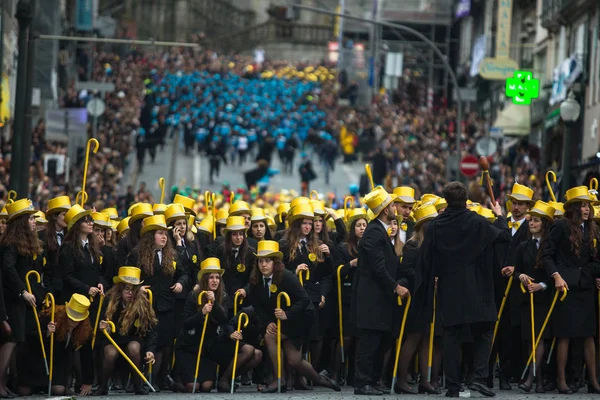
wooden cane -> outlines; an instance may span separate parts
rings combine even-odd
[[[341,270],[344,266],[342,263],[337,269],[337,276],[338,294],[339,328],[340,341],[341,361],[343,365],[345,363],[344,346],[343,326],[342,303],[342,287]]]
[[[54,332],[51,332],[50,336],[49,365],[49,375],[48,392],[48,396],[51,396],[52,381],[53,375],[53,367],[54,345]],[[45,297],[46,304],[48,304],[51,308],[51,322],[54,323],[55,321],[55,301],[54,297],[52,293],[47,293]]]
[[[530,308],[531,330],[532,351],[533,369],[533,376],[536,377],[536,352],[537,346],[536,342],[535,329],[534,305],[534,293],[530,291],[529,295],[530,301]],[[526,289],[522,282],[520,282],[520,287],[523,294],[527,293]],[[531,284],[531,281],[528,281],[528,284]]]
[[[107,325],[108,325],[108,329],[104,329],[103,328],[103,333],[109,341],[126,361],[129,363],[135,373],[137,373],[140,377],[148,386],[152,392],[157,392],[139,369],[127,355],[118,345],[110,335],[112,333],[116,332],[116,328],[114,322],[110,321],[106,321]],[[110,329],[110,333],[107,330]]]
[[[44,341],[38,314],[36,307],[33,307],[34,317],[36,324],[39,336],[41,348],[47,375],[49,375],[49,371],[47,358],[46,354]],[[41,277],[39,273],[35,270],[30,270],[26,275],[26,283],[27,289],[29,293],[33,293],[30,281],[30,276],[35,276],[37,284],[41,282]]]
[[[428,365],[428,382],[432,381],[431,380],[433,353],[434,333],[435,329],[436,309],[437,286],[434,287],[433,308],[433,313],[432,320],[430,326],[429,342]]]
[[[483,180],[484,178],[487,189],[492,205],[496,205],[495,197],[493,191],[491,179],[489,173],[489,164],[487,158],[482,155],[479,160],[479,165],[482,170],[482,180],[481,184],[484,184]]]
[[[407,303],[405,308],[400,331],[398,338],[398,344],[396,348],[396,352],[392,383],[392,392],[394,389],[397,378],[398,365],[399,359],[405,327],[406,322],[409,309],[410,309],[411,301],[412,297],[409,293]],[[400,299],[400,297],[397,298]],[[401,302],[401,300],[398,301]]]
[[[94,326],[91,348],[94,350],[97,333],[97,331],[101,316],[102,307],[105,295],[101,293],[98,309]]]
[[[234,315],[237,315],[238,304],[240,305],[242,304],[244,299],[243,298],[239,298],[240,294],[239,292],[236,292],[234,296],[234,307],[233,309]]]
[[[204,315],[204,322],[200,340],[195,372],[194,379],[194,383],[192,393],[195,393],[200,364],[201,356],[203,345],[207,324],[209,319],[210,313]],[[198,306],[202,306],[202,296],[208,292],[206,291],[201,291],[198,296],[197,301]],[[209,303],[211,302],[209,299]]]
[[[372,174],[371,168],[369,164],[365,164],[365,169],[371,185],[371,190],[375,190],[375,186]]]
[[[556,183],[556,174],[551,170],[550,170],[545,174],[545,178],[548,190],[552,201],[556,202],[556,198],[552,187],[550,181],[550,177],[552,177],[552,182]]]
[[[278,389],[278,393],[281,393],[281,378],[282,370],[281,347],[281,320],[277,318],[277,373]],[[281,300],[282,296],[285,299],[287,308],[291,306],[291,301],[288,294],[285,292],[280,292],[277,296],[277,308],[281,308]]]
[[[497,320],[494,327],[493,337],[490,350],[490,355],[494,346],[495,340],[499,326],[499,325],[501,318],[512,284],[514,275],[510,275],[505,291],[504,297],[503,297],[499,311],[498,310]]]
[[[240,341],[236,340],[232,371],[231,394],[235,393],[234,392],[236,373],[236,368]],[[242,324],[244,329],[249,325],[249,316],[243,312],[239,314],[238,319],[237,331],[240,332],[242,331]],[[245,321],[242,323],[243,319]]]
[[[306,281],[310,280],[310,270],[306,269],[308,270],[299,270],[297,275],[302,286],[304,286],[304,281],[303,276],[304,274],[305,278]]]

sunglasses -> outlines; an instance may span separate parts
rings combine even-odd
[[[93,219],[91,217],[87,216],[83,218],[82,219],[82,223],[93,223]]]

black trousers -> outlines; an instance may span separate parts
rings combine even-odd
[[[355,363],[354,388],[360,388],[366,385],[376,385],[382,374],[383,362],[383,355],[390,346],[392,342],[391,333],[387,331],[372,330],[366,329],[359,329]]]
[[[446,377],[446,386],[448,390],[455,391],[459,391],[461,387],[461,363],[463,343],[468,340],[472,340],[472,347],[473,353],[472,366],[468,369],[471,371],[472,381],[485,384],[488,374],[488,361],[493,331],[494,322],[478,322],[478,323],[449,326],[444,326],[443,331],[443,361],[444,373]]]

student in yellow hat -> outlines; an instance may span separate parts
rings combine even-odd
[[[127,264],[127,258],[130,253],[137,245],[141,237],[142,221],[146,218],[154,215],[152,205],[147,203],[138,203],[130,208],[128,224],[129,229],[125,237],[119,240],[117,247],[117,265],[123,265]]]
[[[366,209],[362,208],[355,208],[349,213],[347,222],[348,228],[347,240],[341,243],[336,247],[333,257],[335,266],[343,265],[340,271],[341,283],[342,309],[342,323],[344,338],[344,348],[346,359],[356,344],[357,329],[355,325],[351,320],[351,310],[353,283],[358,261],[358,246],[368,225]],[[339,345],[336,345],[336,360],[331,376],[335,381],[339,381],[342,357]],[[336,306],[335,311],[339,310],[338,296],[335,297]],[[339,325],[334,325],[335,331],[339,331]],[[339,315],[335,321],[339,324]],[[337,282],[337,273],[335,276]]]
[[[141,238],[137,246],[131,251],[126,264],[141,269],[142,279],[151,287],[154,298],[154,307],[158,318],[157,335],[157,347],[156,378],[158,382],[164,382],[170,366],[173,350],[173,342],[177,334],[175,319],[175,307],[177,294],[182,292],[189,281],[189,270],[180,260],[179,256],[169,237],[169,228],[164,215],[154,215],[143,220],[141,232]]]
[[[17,344],[25,341],[26,310],[40,304],[42,299],[36,299],[36,290],[33,294],[29,292],[24,278],[30,270],[35,270],[42,274],[42,256],[43,248],[36,231],[35,210],[30,199],[21,199],[7,205],[8,217],[6,231],[0,240],[0,248],[3,255],[2,270],[3,301],[5,308],[0,302],[0,321],[7,321],[12,331],[0,348],[0,360],[9,360]],[[0,367],[0,396],[8,397],[10,394],[6,384],[6,375],[8,362],[1,362]],[[37,293],[43,295],[43,291]]]
[[[265,240],[272,240],[271,232],[267,225],[267,217],[264,210],[261,208],[252,208],[251,224],[250,229],[248,232],[248,236],[258,241]]]
[[[116,332],[110,334],[117,344],[124,350],[139,369],[143,371],[143,365],[150,363],[154,364],[157,344],[157,317],[147,295],[142,287],[142,271],[138,268],[130,266],[119,267],[118,275],[113,278],[114,285],[107,294],[109,301],[104,315],[99,325],[99,330],[106,329],[108,325],[106,321],[114,321]],[[113,374],[119,354],[113,345],[104,338],[97,339],[97,344],[103,349],[102,370],[99,387],[94,395],[106,396],[108,392],[108,382]],[[148,390],[136,373],[131,374],[136,394],[148,394]],[[157,289],[152,285],[153,290]]]
[[[111,286],[110,278],[116,275],[118,271],[118,267],[116,260],[116,248],[110,245],[109,240],[109,235],[112,235],[112,226],[113,222],[110,219],[109,215],[104,213],[92,212],[91,215],[93,222],[93,230],[101,250],[102,255],[100,261],[104,276],[108,278],[108,280],[104,282],[106,292]]]
[[[586,186],[577,186],[566,191],[565,213],[562,219],[556,220],[541,250],[541,261],[545,270],[553,279],[555,289],[559,291],[568,290],[568,294],[564,301],[557,303],[552,314],[553,322],[553,334],[557,339],[556,346],[557,388],[561,394],[572,393],[566,381],[566,371],[567,359],[572,338],[583,338],[585,362],[590,364],[588,370],[588,388],[591,393],[600,393],[600,386],[597,381],[595,359],[596,349],[594,337],[597,326],[597,313],[594,306],[596,295],[596,287],[595,278],[599,278],[594,264],[597,256],[596,242],[598,237],[598,231],[593,220],[592,198]]]
[[[47,284],[56,297],[63,299],[60,292],[62,289],[63,283],[60,277],[59,251],[65,238],[67,225],[65,221],[66,212],[71,208],[71,199],[67,196],[59,196],[48,201],[48,208],[46,212],[46,216],[48,223],[46,230],[40,234],[40,239],[42,240],[45,251],[46,265],[45,270],[46,286]]]
[[[412,236],[412,232],[415,223],[410,218],[412,211],[416,203],[415,194],[415,190],[409,186],[402,186],[394,189],[393,194],[396,196],[394,201],[397,216],[402,218],[397,218],[399,225],[399,230],[398,235],[401,242],[403,245]]]
[[[311,299],[293,272],[285,268],[283,262],[284,254],[280,251],[278,242],[265,240],[258,243],[256,255],[257,263],[253,270],[247,292],[243,289],[238,290],[242,297],[247,297],[247,303],[252,305],[258,315],[266,317],[261,319],[262,324],[266,325],[265,334],[265,341],[273,371],[277,371],[277,320],[281,320],[281,328],[282,350],[288,363],[299,375],[311,380],[314,384],[327,387],[337,391],[341,390],[337,383],[328,377],[318,374],[310,363],[302,358],[301,349],[304,342],[311,329],[316,323]],[[276,307],[276,300],[279,292],[287,293],[293,306],[284,310]],[[273,379],[269,385],[261,391],[264,393],[277,393],[277,380]],[[282,377],[282,391],[287,389],[284,373]]]

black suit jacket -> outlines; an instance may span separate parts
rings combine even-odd
[[[552,285],[552,280],[543,268],[536,268],[538,249],[532,238],[518,245],[514,272],[515,280],[519,280],[519,282],[515,281],[512,285],[517,285],[521,294],[521,304],[525,303],[529,303],[529,293],[522,294],[520,287],[520,278],[521,274],[527,275],[533,279],[535,283],[543,283],[547,286],[546,290],[540,291],[534,293],[534,303],[539,304],[549,304],[551,299]]]
[[[100,260],[95,258],[92,263],[90,256],[79,251],[75,243],[64,243],[61,247],[59,257],[60,264],[62,269],[61,273],[63,280],[63,301],[68,301],[73,293],[84,294],[87,298],[90,287],[95,287],[100,283],[106,286],[106,282],[104,278],[104,273]]]
[[[388,234],[380,220],[376,219],[369,223],[358,246],[358,258],[357,271],[353,287],[352,314],[358,328],[383,331],[391,331],[393,324],[394,309],[398,307],[395,289],[398,284],[396,280],[399,263],[399,258],[396,254]]]

